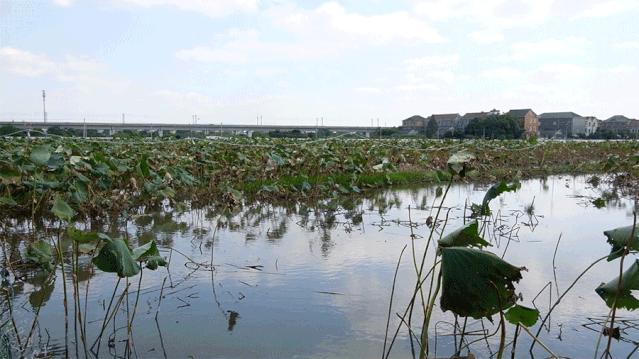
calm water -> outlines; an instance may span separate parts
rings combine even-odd
[[[431,214],[437,188],[389,191],[327,210],[308,207],[283,208],[266,205],[251,205],[232,216],[222,217],[213,208],[167,213],[155,211],[136,216],[120,227],[120,234],[126,230],[132,243],[156,239],[170,262],[169,270],[145,271],[132,335],[137,357],[252,358],[373,358],[381,356],[393,275],[402,247],[409,245],[400,266],[393,312],[403,312],[412,293],[415,277],[410,251],[409,205],[417,236],[415,243],[419,254],[429,232],[425,221]],[[610,252],[602,231],[632,223],[632,201],[623,199],[610,202],[606,208],[595,209],[584,196],[598,196],[583,177],[552,177],[545,181],[533,180],[523,182],[519,192],[504,194],[490,205],[496,220],[487,236],[493,243],[491,250],[515,265],[528,267],[516,289],[523,294],[524,305],[532,306],[533,297],[543,316],[547,312],[550,293],[548,283],[552,283],[552,301],[557,298],[556,287],[562,292],[590,263]],[[608,281],[618,274],[618,262],[600,264],[586,274],[554,312],[548,330],[542,331],[542,341],[558,355],[576,358],[592,357],[598,336],[598,322],[607,316],[609,310],[593,290],[599,283]],[[28,273],[21,284],[14,285],[13,311],[20,331],[28,333],[36,306],[45,298],[35,336],[35,355],[63,356],[65,343],[62,276],[58,271],[54,283],[46,284],[46,276]],[[84,289],[90,279],[87,310],[89,343],[96,338],[116,280],[112,274],[90,271],[87,259],[80,288],[84,302]],[[487,187],[455,185],[443,205],[452,208],[445,234],[462,222],[465,202],[480,202]],[[127,335],[125,298],[120,311],[108,328],[100,346],[100,357],[123,356]],[[438,356],[451,356],[455,339],[451,335],[452,314],[436,309],[431,326],[431,346],[436,348]],[[627,357],[639,339],[638,314],[622,311],[622,341],[612,343],[616,357]],[[391,358],[411,358],[408,332],[403,328],[392,352]],[[498,336],[471,345],[471,351],[480,357],[489,357],[497,350]],[[528,357],[529,338],[522,333],[516,357]],[[132,311],[138,284],[138,277],[132,277],[128,302]],[[68,346],[75,357],[75,337],[71,318]],[[556,286],[553,278],[552,257],[561,234],[556,257]],[[469,319],[467,331],[481,330],[481,322]],[[537,346],[534,357],[549,356]],[[491,332],[496,328],[485,320],[484,327]],[[534,200],[534,215],[525,212]],[[122,279],[116,299],[127,284]],[[4,333],[11,333],[11,325],[3,326]],[[399,323],[393,314],[392,331]],[[163,281],[163,298],[157,310]],[[509,339],[515,328],[508,326]]]

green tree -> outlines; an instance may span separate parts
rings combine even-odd
[[[431,118],[428,122],[426,127],[425,130],[425,135],[429,138],[435,138],[438,130],[438,125],[435,119]]]
[[[0,127],[0,136],[4,136],[12,134],[16,134],[19,130],[18,128],[12,125],[4,125]]]
[[[471,120],[465,130],[466,135],[470,137],[476,137],[496,139],[509,139],[520,138],[522,135],[522,129],[517,120],[514,119],[508,115],[495,115],[484,118]]]

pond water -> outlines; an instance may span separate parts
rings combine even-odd
[[[433,204],[439,204],[438,188],[431,188],[382,191],[366,199],[352,199],[340,205],[282,207],[255,203],[228,217],[212,208],[164,211],[148,210],[109,231],[127,235],[133,245],[155,239],[170,262],[168,269],[144,270],[134,324],[131,329],[133,356],[144,358],[381,358],[394,271],[403,248],[407,247],[399,266],[390,326],[391,335],[400,323],[396,313],[404,313],[416,282],[411,254],[411,230],[408,207],[417,251],[420,256],[429,232],[427,218],[434,215]],[[543,317],[548,310],[550,297],[554,301],[587,266],[610,251],[602,231],[632,224],[632,199],[610,200],[605,208],[596,209],[588,198],[600,195],[583,177],[554,177],[543,180],[526,180],[516,193],[505,193],[491,203],[493,222],[485,237],[494,245],[488,249],[513,264],[528,268],[515,288],[522,293],[524,305],[538,307]],[[83,345],[74,332],[73,301],[70,294],[68,334],[65,338],[62,274],[59,270],[51,280],[44,274],[28,272],[19,281],[9,276],[3,285],[13,285],[13,316],[24,341],[40,303],[39,317],[28,355],[60,357],[68,350],[71,357],[84,355]],[[572,358],[593,357],[602,321],[610,311],[594,290],[601,282],[606,282],[618,275],[618,262],[601,262],[583,276],[553,313],[547,329],[542,330],[540,340],[556,354]],[[92,270],[88,258],[80,258],[80,294],[89,347],[98,335],[117,280],[115,274]],[[105,330],[99,349],[99,357],[119,357],[127,355],[127,304],[131,316],[138,289],[138,276],[130,279],[129,295],[123,297],[117,313]],[[444,202],[445,209],[451,208],[445,234],[463,222],[465,205],[481,202],[487,186],[453,185]],[[430,346],[440,358],[452,355],[457,338],[452,335],[453,315],[436,307],[431,324]],[[613,342],[614,357],[631,356],[639,338],[639,315],[619,310],[622,340]],[[476,357],[493,357],[498,347],[499,334],[469,345]],[[408,332],[403,326],[392,350],[390,358],[412,358]],[[498,327],[487,321],[468,320],[466,341],[478,340],[481,327],[492,333]],[[5,257],[14,260],[23,246],[14,236],[5,239]],[[516,357],[529,357],[530,337],[521,332]],[[13,337],[13,328],[9,321],[7,300],[2,304],[5,339]],[[550,355],[537,344],[533,355],[541,359]],[[115,306],[127,282],[122,279],[113,302]],[[412,324],[417,331],[421,322],[417,309]],[[507,338],[513,338],[514,326],[508,326]],[[71,294],[70,273],[67,273],[67,290]],[[600,352],[607,342],[603,337]]]

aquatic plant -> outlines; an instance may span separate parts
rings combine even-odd
[[[33,221],[52,216],[53,205],[56,198],[64,199],[79,219],[117,214],[121,211],[139,205],[191,199],[210,203],[233,199],[224,195],[235,191],[245,196],[268,199],[279,198],[326,198],[360,193],[369,189],[401,184],[446,182],[441,176],[441,167],[457,167],[455,156],[473,153],[473,171],[468,172],[467,179],[493,182],[498,178],[515,178],[556,173],[614,172],[627,183],[637,176],[635,153],[639,150],[637,142],[568,143],[550,142],[531,144],[520,141],[469,141],[457,142],[413,139],[379,140],[338,138],[317,140],[232,138],[221,140],[192,139],[155,141],[118,139],[109,141],[77,138],[11,138],[0,141],[0,218],[30,217]],[[513,190],[513,185],[498,182],[494,191]],[[482,202],[480,209],[487,209]]]

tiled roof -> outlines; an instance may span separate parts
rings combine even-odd
[[[456,113],[454,114],[434,114],[429,117],[432,118],[436,120],[454,120],[460,117],[460,115]]]
[[[517,118],[524,117],[529,111],[534,113],[535,112],[531,110],[533,109],[513,109],[508,112],[509,115],[515,118]]]
[[[463,116],[461,117],[464,119],[475,119],[488,117],[492,114],[488,112],[475,112],[473,113],[467,113]]]
[[[581,117],[581,116],[573,112],[552,112],[548,113],[544,113],[540,115],[539,116],[540,119],[549,119],[566,118]]]
[[[626,122],[630,121],[632,120],[626,117],[627,116],[620,115],[616,115],[611,117],[604,121]]]

